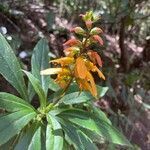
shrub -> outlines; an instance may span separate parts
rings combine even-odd
[[[86,30],[80,27],[76,27],[70,30],[81,37],[79,39],[74,38],[66,42],[64,45],[66,47],[64,51],[67,56],[50,61],[51,62],[57,65],[57,67],[47,69],[49,66],[49,56],[48,57],[49,49],[46,39],[41,39],[37,44],[33,51],[31,62],[32,67],[31,72],[22,71],[20,65],[11,48],[3,36],[0,33],[0,72],[3,76],[18,92],[20,96],[19,97],[5,92],[0,92],[0,108],[5,110],[5,113],[1,114],[0,119],[0,144],[2,148],[7,149],[11,148],[17,150],[23,149],[38,150],[42,149],[51,150],[74,149],[97,149],[97,143],[101,144],[107,142],[117,145],[131,146],[127,139],[113,126],[107,117],[104,112],[103,112],[95,106],[93,101],[105,95],[108,89],[107,87],[96,86],[92,73],[96,71],[100,78],[105,79],[105,77],[96,65],[102,66],[102,61],[98,53],[93,50],[89,49],[91,45],[98,43],[103,46],[103,41],[99,35],[102,34],[102,30],[97,27],[93,27],[93,23],[100,19],[92,13],[94,12],[87,12],[86,14],[81,16],[86,26]],[[39,104],[38,109],[30,104],[36,94],[38,97]],[[23,73],[25,73],[29,80],[27,87],[25,83]],[[58,74],[55,82],[51,77],[47,76],[53,74]]]

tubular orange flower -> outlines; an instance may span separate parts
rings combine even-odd
[[[86,61],[86,65],[89,71],[96,72],[98,73],[99,77],[103,79],[104,81],[105,79],[105,77],[101,71],[95,66],[97,65],[95,65],[91,62],[90,61]]]
[[[75,66],[76,70],[76,73],[77,77],[82,78],[80,79],[85,79],[87,72],[87,68],[86,68],[84,59],[82,57],[78,57],[76,60],[76,66],[75,64],[76,68]]]
[[[95,72],[97,72],[100,78],[103,78],[101,79],[105,80],[105,77],[101,71],[95,66],[94,67],[92,71]]]
[[[82,90],[86,90],[92,93],[92,89],[89,82],[87,80],[81,79],[76,79],[77,84],[78,84],[80,89]]]
[[[101,68],[102,66],[102,62],[101,58],[98,54],[98,53],[91,50],[90,49],[87,53],[91,61],[95,64],[98,64]]]
[[[101,37],[97,35],[93,35],[93,39],[101,45],[105,44],[104,43]]]
[[[65,66],[73,63],[74,62],[74,58],[72,57],[64,57],[57,59],[56,59],[49,62],[61,64],[61,66]]]
[[[91,87],[91,91],[92,95],[96,97],[97,95],[97,91],[95,82],[93,78],[93,77],[90,72],[87,72],[87,78],[86,76],[87,80],[90,82]]]

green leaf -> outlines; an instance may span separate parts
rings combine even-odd
[[[33,76],[30,72],[24,71],[24,73],[28,76],[29,80],[31,83],[34,89],[38,95],[39,97],[41,107],[45,107],[46,105],[46,97],[44,92],[38,79]]]
[[[59,119],[59,120],[61,123],[63,130],[67,136],[67,139],[71,140],[67,142],[71,144],[75,147],[75,149],[79,150],[83,150],[83,146],[81,142],[80,138],[77,132],[78,132],[78,128],[77,130],[74,125],[73,125],[69,122],[65,121],[65,119]]]
[[[33,145],[37,146],[35,145],[40,146],[36,149],[39,149],[41,146],[40,141],[41,143],[41,138],[40,134],[41,130],[40,132],[41,129],[38,124],[37,122],[33,123],[32,125],[28,126],[28,127],[24,132],[20,138],[20,139],[14,149],[15,150],[19,150],[23,148],[24,150],[28,150],[32,148],[30,147],[34,148],[32,147]]]
[[[93,112],[98,118],[102,119],[107,122],[107,123],[111,125],[112,123],[111,122],[103,111],[99,108],[98,108],[95,106],[94,105],[92,102],[90,102],[88,103],[90,108],[89,109],[93,111]]]
[[[28,149],[29,150],[41,150],[41,127],[39,127],[35,132],[33,136],[29,146]]]
[[[90,130],[77,125],[75,125],[75,126],[88,136],[93,142],[100,143],[104,143],[104,138],[100,135],[95,132],[94,132]],[[67,121],[68,123],[68,120]]]
[[[49,66],[49,55],[48,57],[49,50],[48,43],[46,39],[41,39],[37,44],[34,49],[33,52],[31,60],[32,72],[32,73],[40,82],[45,93],[46,96],[47,94],[47,93],[49,86],[50,81],[49,76],[44,75],[40,75],[40,71],[48,68]]]
[[[87,147],[91,148],[93,150],[97,149],[96,145],[91,141],[93,140],[89,138],[86,134],[86,131],[84,134],[81,129],[80,131],[80,128],[76,126],[72,123],[69,121],[68,120],[59,118],[58,120],[59,120],[62,125],[62,127],[66,135],[66,140],[69,144],[74,146],[75,148],[75,149],[79,150],[83,150],[88,149]]]
[[[53,129],[51,124],[49,124],[47,125],[46,134],[46,150],[48,150],[52,149],[53,150],[54,148],[54,136],[52,132],[53,132]]]
[[[19,110],[26,109],[34,110],[35,109],[31,106],[33,105],[31,105],[22,99],[18,97],[8,93],[2,92],[0,92],[0,108],[6,109],[6,110],[10,112],[14,112]]]
[[[67,104],[74,104],[86,102],[91,100],[96,99],[88,92],[84,92],[86,91],[80,92],[78,87],[76,86],[78,85],[72,85],[68,90],[66,93],[65,97],[64,95],[63,98],[59,101],[64,103]],[[104,96],[108,89],[108,87],[105,87],[97,86],[98,96],[100,98]],[[59,96],[62,90],[60,90],[54,94],[53,97],[53,98],[58,97],[58,94]]]
[[[101,119],[95,115],[91,113],[85,111],[75,109],[71,110],[65,111],[57,115],[60,117],[64,119],[67,119],[73,123],[77,125],[92,131],[95,132],[100,135],[105,139],[110,142],[117,144],[131,146],[127,139],[116,129],[111,125],[104,120],[103,118]]]
[[[104,96],[108,90],[110,88],[107,87],[97,86],[97,91],[99,99],[100,98]]]
[[[54,81],[55,80],[50,77],[49,78],[50,82],[49,83],[49,89],[51,89],[51,90],[56,92],[57,91],[60,89],[60,86]]]
[[[87,135],[80,131],[78,133],[81,141],[85,148],[83,149],[90,150],[98,150],[98,149],[94,143],[89,139]]]
[[[6,142],[5,144],[1,145],[0,146],[0,150],[8,150],[12,148],[12,142],[13,144],[17,137],[17,135],[15,136]]]
[[[44,91],[45,95],[47,95],[48,89],[49,88],[54,91],[56,91],[60,88],[59,87],[50,76],[42,75],[40,75],[40,71],[48,68],[49,66],[49,58],[48,53],[49,55],[49,50],[48,43],[46,39],[41,39],[37,44],[34,49],[33,52],[31,60],[32,71],[31,71],[32,73],[40,82]],[[30,83],[28,86],[28,91],[30,100],[32,99],[35,93],[35,92],[32,87]]]
[[[49,96],[48,99],[50,101],[51,101],[58,98],[62,95],[63,91],[63,89],[60,89],[58,90],[54,93]],[[69,86],[69,87],[65,94],[70,94],[74,92],[79,92],[79,89],[77,85],[76,84]]]
[[[1,117],[0,118],[0,145],[4,144],[5,143],[11,138],[20,132],[21,129],[28,124],[30,120],[34,118],[36,115],[36,113],[34,111],[28,110],[25,109],[25,110],[18,111],[7,115],[5,115]]]
[[[0,36],[0,72],[7,81],[18,91],[23,99],[28,100],[27,92],[23,76],[19,62],[18,62],[16,57],[13,51],[5,39],[2,35],[1,33]]]
[[[60,124],[55,118],[55,117],[50,115],[49,113],[47,116],[48,123],[46,133],[46,150],[62,150],[63,148],[63,137],[62,128]]]
[[[64,96],[63,97],[60,101],[61,101],[66,104],[73,104],[82,103],[90,100],[91,98],[91,97],[90,93],[86,92],[73,92],[75,93],[68,94]]]

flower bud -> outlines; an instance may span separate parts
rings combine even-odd
[[[76,27],[74,28],[69,31],[74,32],[77,34],[84,35],[86,34],[85,30],[84,30],[80,27]]]
[[[102,62],[101,58],[98,54],[98,53],[91,50],[89,50],[88,53],[87,53],[91,61],[95,64],[98,64],[101,68],[102,66]]]
[[[78,47],[70,47],[65,49],[64,48],[64,52],[66,56],[72,57],[76,54],[80,52],[80,48]]]
[[[80,45],[82,43],[80,41],[74,38],[72,39],[71,39],[64,43],[63,46],[73,46]]]
[[[90,29],[91,29],[93,22],[91,21],[86,21],[85,23],[87,28]]]
[[[97,42],[101,45],[105,44],[104,43],[101,37],[97,35],[93,35],[93,40]]]
[[[91,30],[90,34],[93,35],[94,35],[98,34],[103,33],[102,29],[97,27],[95,27]]]

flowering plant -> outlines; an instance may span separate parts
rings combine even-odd
[[[64,47],[65,45],[67,47],[63,50],[66,56],[58,59],[50,61],[57,64],[61,64],[59,68],[52,68],[41,71],[42,76],[43,75],[47,75],[58,74],[57,77],[56,82],[63,88],[69,87],[67,86],[70,85],[72,80],[74,79],[79,86],[81,90],[86,90],[90,91],[93,96],[97,98],[97,91],[93,76],[92,76],[91,72],[97,72],[100,78],[104,79],[105,81],[105,78],[102,72],[96,66],[98,63],[99,67],[102,67],[102,62],[101,58],[98,54],[98,53],[91,50],[90,49],[91,44],[97,42],[101,45],[103,45],[103,41],[101,37],[97,34],[99,34],[103,33],[101,29],[97,27],[91,28],[93,27],[93,23],[97,21],[99,17],[94,15],[93,12],[89,11],[85,15],[81,15],[82,18],[85,23],[87,29],[85,30],[80,27],[76,27],[71,30],[71,31],[76,33],[77,34],[81,35],[82,39],[81,40],[74,38],[71,39],[64,43]]]
[[[97,27],[93,27],[93,23],[100,18],[90,11],[81,16],[87,28],[86,31],[80,27],[76,27],[71,30],[82,37],[82,39],[73,38],[64,44],[65,48],[64,52],[66,56],[61,58],[50,61],[51,62],[57,65],[58,67],[46,69],[49,67],[49,55],[48,57],[49,50],[47,41],[45,39],[41,39],[37,44],[33,51],[33,54],[31,60],[31,72],[22,71],[20,65],[11,48],[3,36],[0,33],[0,72],[3,76],[18,92],[18,96],[4,92],[0,92],[0,108],[4,110],[0,117],[0,143],[1,149],[10,149],[40,150],[44,149],[48,150],[77,149],[85,150],[88,149],[97,149],[97,143],[104,144],[102,143],[109,142],[116,145],[120,145],[131,146],[128,141],[111,123],[104,112],[94,106],[93,99],[102,97],[108,89],[107,87],[96,86],[92,73],[96,71],[99,77],[105,80],[105,77],[101,71],[97,66],[102,67],[102,61],[98,53],[90,49],[91,44],[96,43],[96,42],[103,46],[103,41],[99,35],[102,34],[102,30]],[[29,80],[27,87],[24,80],[23,72],[26,74]],[[57,74],[55,81],[50,77],[48,76],[53,74]],[[34,100],[39,101],[39,105],[32,105]]]

